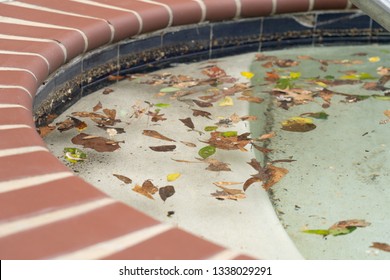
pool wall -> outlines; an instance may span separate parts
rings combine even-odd
[[[295,0],[293,5],[287,0],[163,0],[156,1],[136,0],[95,0],[23,0],[0,2],[0,259],[252,259],[246,255],[220,246],[178,228],[163,224],[124,204],[109,197],[74,174],[49,152],[39,133],[39,127],[48,124],[53,117],[84,96],[113,82],[112,77],[163,67],[171,63],[215,58],[245,52],[271,50],[301,46],[318,46],[340,44],[388,43],[390,34],[367,16],[356,9],[346,0]]]

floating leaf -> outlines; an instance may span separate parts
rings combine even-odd
[[[175,150],[176,146],[177,145],[163,145],[159,146],[149,146],[150,149],[157,152],[167,152]]]
[[[112,152],[120,148],[119,144],[120,143],[106,138],[89,135],[84,133],[80,133],[80,134],[72,138],[71,140],[73,144],[82,145],[86,148],[90,148],[95,150],[99,152]]]
[[[126,184],[128,184],[132,183],[132,180],[129,178],[123,175],[115,174],[112,175],[114,176]]]
[[[312,130],[316,128],[316,126],[310,118],[296,117],[292,117],[287,120],[282,122],[282,129],[287,131],[298,132],[307,132]]]
[[[381,60],[379,56],[372,56],[374,57],[370,57],[368,58],[369,62],[376,63],[374,62],[379,62]]]
[[[166,201],[166,199],[174,195],[175,191],[174,186],[168,185],[169,186],[161,187],[159,190],[159,194],[162,200],[165,201]]]
[[[225,96],[227,97],[224,97],[222,101],[217,105],[221,106],[233,106],[234,104],[233,99],[229,96]]]
[[[172,174],[168,174],[167,177],[167,181],[169,182],[177,180],[181,175],[180,173],[170,173]]]
[[[162,140],[173,142],[177,142],[176,141],[163,135],[158,132],[154,130],[144,130],[143,132],[143,136],[144,135],[155,138]]]
[[[64,155],[66,160],[72,163],[76,163],[80,161],[83,161],[87,159],[87,155],[81,150],[77,148],[64,148]]]
[[[248,79],[249,79],[253,78],[255,74],[252,72],[241,71],[243,72],[239,73],[244,77]]]
[[[198,151],[198,154],[204,159],[205,159],[209,157],[215,153],[216,152],[216,148],[212,146],[206,146],[202,148]]]
[[[181,88],[175,87],[167,87],[160,89],[160,92],[163,93],[171,93],[176,92],[180,90],[181,90]]]

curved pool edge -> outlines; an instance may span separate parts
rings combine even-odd
[[[275,20],[291,22],[291,18],[263,17],[273,13],[304,12],[315,9],[343,9],[352,7],[345,1],[302,1],[293,8],[281,5],[275,7],[264,5],[260,8],[258,1],[226,1],[226,9],[219,9],[208,0],[198,7],[198,17],[194,11],[194,1],[158,1],[154,4],[149,3],[131,8],[107,6],[94,3],[86,13],[87,17],[82,17],[78,14],[86,3],[71,1],[72,5],[62,5],[63,1],[31,1],[17,2],[23,4],[2,3],[2,14],[10,20],[0,22],[8,31],[0,39],[0,54],[8,59],[1,61],[0,92],[0,200],[2,210],[0,220],[0,258],[5,259],[45,259],[49,258],[72,259],[250,259],[251,257],[222,247],[181,230],[158,222],[142,213],[108,197],[76,176],[51,155],[36,130],[32,115],[32,103],[43,104],[48,96],[60,88],[63,94],[58,100],[64,103],[72,103],[67,94],[76,100],[106,80],[108,76],[126,71],[121,65],[120,47],[134,60],[135,50],[143,51],[147,45],[152,49],[165,40],[136,34],[160,30],[171,36],[164,37],[171,47],[178,45],[174,38],[181,34],[185,42],[190,33],[167,28],[170,24],[185,26],[207,20],[213,23],[201,23],[205,30],[196,29],[197,34],[210,34],[213,25],[213,35],[220,33],[222,38],[210,37],[206,41],[206,49],[202,49],[205,58],[211,58],[234,52],[238,45],[225,39],[229,23],[222,20],[231,20],[236,17],[254,17],[247,20],[234,20],[230,23],[258,24],[260,32],[257,39],[248,40],[249,33],[240,51],[261,50],[315,42],[314,29],[318,30],[318,25],[311,26],[307,21],[299,29],[300,33],[289,34],[275,25]],[[372,21],[366,16],[361,36],[346,34],[356,41],[372,42]],[[104,62],[111,61],[112,55],[117,64],[107,73],[97,71]],[[24,25],[22,20],[51,22],[50,28],[45,25],[35,26]],[[157,60],[152,54],[137,70],[155,61],[163,61],[164,57]],[[161,15],[159,22],[151,23],[150,10]],[[286,40],[277,41],[274,36],[279,33],[287,35]],[[66,28],[59,26],[58,20],[68,19]],[[144,29],[135,24],[128,28],[130,23],[141,23]],[[224,46],[214,45],[215,42],[226,42]],[[40,11],[40,7],[48,7],[50,11]],[[106,18],[96,18],[104,12]],[[121,41],[127,37],[134,37],[128,41]],[[296,34],[309,34],[305,38]],[[324,44],[323,38],[317,44]],[[268,27],[278,27],[271,31]],[[301,30],[306,24],[307,30]],[[188,55],[179,51],[179,55]],[[196,56],[198,52],[188,54]],[[344,20],[350,21],[347,15]],[[182,15],[192,15],[187,18]]]

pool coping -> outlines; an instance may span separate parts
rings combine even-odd
[[[47,123],[53,110],[61,110],[97,88],[104,86],[111,76],[146,70],[183,58],[192,60],[201,54],[204,60],[238,52],[259,51],[305,45],[324,45],[346,42],[361,44],[388,41],[388,33],[364,14],[355,11],[353,6],[346,0],[332,1],[295,1],[293,8],[285,1],[224,0],[224,10],[213,0],[109,1],[60,1],[28,0],[1,3],[0,40],[0,179],[0,259],[254,259],[250,256],[218,245],[180,229],[161,223],[126,205],[109,197],[75,175],[49,152],[36,127]],[[339,30],[341,23],[345,28],[344,33]]]

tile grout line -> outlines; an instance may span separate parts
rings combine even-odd
[[[147,227],[121,236],[107,241],[101,242],[91,246],[82,249],[77,251],[62,255],[56,256],[55,259],[67,260],[76,259],[101,259],[109,256],[129,248],[146,241],[167,231],[173,228],[174,226],[163,223],[159,223],[159,224]]]
[[[0,194],[18,190],[26,188],[33,187],[38,185],[56,181],[59,180],[75,176],[72,172],[68,171],[64,172],[60,172],[41,175],[34,176],[30,176],[22,179],[18,179],[0,182]]]
[[[19,233],[39,227],[43,226],[63,220],[71,218],[82,215],[87,213],[112,204],[117,203],[117,201],[111,198],[106,197],[101,199],[95,200],[58,210],[25,218],[19,219],[15,221],[11,221],[1,224],[0,225],[0,238]]]
[[[0,158],[4,157],[21,155],[29,153],[45,151],[43,152],[49,152],[49,151],[46,147],[40,146],[28,146],[26,147],[15,148],[0,150]]]

